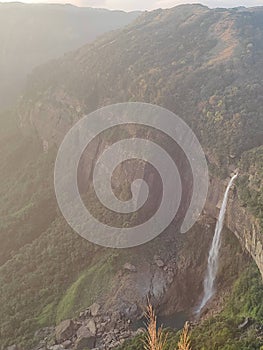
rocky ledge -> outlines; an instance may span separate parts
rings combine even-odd
[[[231,192],[230,191],[228,202],[225,221],[225,224],[229,230],[233,232],[239,240],[244,249],[246,249],[256,263],[260,271],[263,279],[263,234],[262,234],[259,222],[243,205],[239,199],[237,190],[234,186]],[[226,187],[229,181],[229,178],[224,181],[214,177],[211,181],[205,209],[207,215],[218,219],[219,212]]]

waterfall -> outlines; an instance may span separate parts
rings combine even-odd
[[[216,226],[214,235],[211,247],[209,253],[208,262],[208,266],[206,276],[204,282],[204,295],[202,300],[199,306],[196,311],[197,315],[201,311],[214,294],[214,284],[218,270],[219,251],[221,244],[221,234],[224,222],[225,213],[227,205],[228,195],[230,189],[234,181],[238,174],[235,174],[231,179],[229,183],[225,192],[217,223]]]

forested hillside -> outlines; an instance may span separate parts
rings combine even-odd
[[[234,169],[239,168],[240,175],[237,184],[237,197],[254,221],[262,223],[263,204],[262,199],[263,81],[263,8],[251,9],[210,9],[200,5],[186,5],[167,10],[158,10],[144,14],[120,31],[106,34],[94,42],[35,69],[20,102],[14,111],[1,113],[0,144],[0,191],[1,195],[0,272],[0,345],[19,344],[23,350],[31,349],[39,340],[35,332],[41,328],[54,325],[64,319],[76,316],[100,297],[106,305],[116,304],[119,287],[126,298],[119,306],[131,317],[139,316],[142,311],[138,302],[136,313],[131,311],[137,291],[130,294],[133,278],[143,275],[143,288],[153,293],[153,275],[162,290],[156,298],[159,309],[167,313],[176,312],[195,302],[201,292],[207,250],[214,227],[214,219],[206,216],[198,223],[184,240],[176,235],[174,226],[169,228],[166,239],[150,242],[136,250],[118,252],[100,248],[82,239],[70,229],[58,210],[53,189],[53,169],[57,148],[67,130],[84,115],[104,105],[128,101],[143,101],[166,107],[185,120],[197,135],[206,153],[211,179],[226,179]],[[262,345],[262,287],[260,273],[228,230],[225,235],[220,278],[218,282],[221,304],[216,306],[219,316],[207,320],[192,331],[193,349],[222,350],[259,350]],[[239,326],[246,316],[252,319],[251,328],[240,331]],[[162,267],[156,265],[155,253],[167,259]],[[122,349],[139,349],[137,339],[132,343],[123,345]],[[127,262],[138,266],[139,271],[132,271],[133,265],[123,268]],[[193,243],[193,237],[198,234],[203,238]],[[171,349],[177,339],[175,334],[171,339]],[[177,250],[185,256],[177,255]]]
[[[22,113],[28,121],[30,112],[33,124],[44,122],[46,109],[50,106],[54,115],[59,108],[63,108],[62,103],[80,108],[80,113],[88,112],[108,103],[127,101],[141,101],[154,103],[167,107],[185,119],[194,130],[217,164],[228,163],[233,159],[238,158],[243,151],[260,145],[262,141],[262,50],[263,25],[261,20],[263,10],[212,10],[200,5],[179,7],[169,10],[157,10],[144,15],[117,35],[110,34],[93,43],[61,59],[39,68],[31,78],[24,100],[25,108]],[[75,109],[72,118],[78,117]],[[43,130],[43,136],[47,130]]]

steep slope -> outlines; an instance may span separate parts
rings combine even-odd
[[[224,188],[223,178],[239,165],[241,175],[238,191],[232,190],[231,203],[241,208],[236,196],[241,197],[244,212],[249,218],[247,227],[239,216],[238,228],[233,229],[234,217],[230,209],[227,220],[230,229],[235,230],[241,241],[246,238],[245,229],[250,234],[250,225],[255,225],[262,212],[262,163],[260,153],[262,141],[262,65],[263,9],[237,10],[211,10],[202,6],[180,6],[170,10],[160,10],[144,14],[121,32],[108,34],[95,42],[35,70],[19,108],[19,124],[21,128],[11,132],[14,162],[20,160],[23,164],[21,177],[17,181],[19,185],[25,182],[30,190],[23,191],[18,187],[12,186],[12,175],[8,180],[9,198],[0,218],[6,221],[0,237],[10,237],[9,242],[1,253],[3,264],[0,269],[1,339],[2,344],[20,343],[26,350],[35,340],[32,334],[40,327],[51,325],[65,318],[74,316],[99,298],[101,304],[125,311],[127,317],[134,316],[134,310],[139,314],[149,292],[160,311],[167,315],[194,306],[201,293],[207,251],[214,227],[214,220],[205,215],[188,234],[186,240],[175,234],[177,226],[172,224],[165,236],[137,249],[118,253],[98,248],[83,240],[70,229],[57,211],[52,189],[52,175],[55,152],[65,133],[71,125],[85,114],[104,105],[125,101],[143,101],[163,105],[184,118],[197,134],[206,152],[212,178],[206,211],[210,216],[217,217],[219,201]],[[247,263],[236,241],[226,232],[218,284],[223,294]],[[39,203],[46,188],[47,204],[54,216],[46,217],[47,226],[31,228],[31,220],[26,220],[27,226],[21,228],[22,238],[12,252],[12,236],[18,232],[16,225],[23,224],[23,214],[36,216],[32,210],[39,204],[44,216],[48,213],[44,203]],[[36,153],[36,158],[27,159],[17,144],[21,140],[28,142],[26,148]],[[249,240],[261,258],[259,228],[255,239]],[[258,300],[254,298],[249,303],[247,314],[251,316]],[[128,270],[123,266],[127,263],[133,264],[138,271]],[[25,200],[17,203],[15,198],[25,192]],[[140,288],[144,272],[147,277],[143,290]],[[8,163],[10,156],[3,152],[0,156]],[[131,293],[131,288],[136,284],[136,293]],[[197,243],[192,237],[202,237]],[[30,189],[32,179],[37,181]],[[34,136],[34,143],[27,138]],[[232,335],[228,333],[225,338],[230,339]],[[135,299],[138,310],[133,307]],[[1,161],[4,171],[7,166]]]
[[[208,148],[215,165],[228,164],[245,150],[258,146],[262,141],[262,49],[262,10],[209,10],[206,6],[178,6],[170,10],[158,10],[142,15],[138,20],[118,34],[111,34],[59,60],[39,68],[31,78],[24,100],[24,107],[21,111],[24,121],[30,121],[37,129],[42,138],[52,142],[53,137],[59,142],[59,138],[53,126],[56,124],[62,134],[71,125],[65,120],[76,119],[83,114],[110,103],[126,101],[141,101],[155,103],[169,108],[183,118],[194,128],[204,147]],[[59,111],[66,113],[60,125],[58,119]]]
[[[111,11],[88,8],[80,8],[69,5],[43,5],[37,4],[28,5],[20,3],[12,3],[10,4],[0,3],[0,74],[1,78],[0,87],[0,109],[15,102],[14,101],[21,93],[25,83],[27,75],[31,72],[34,67],[45,62],[50,59],[56,58],[62,55],[66,52],[77,48],[93,40],[100,35],[108,31],[117,29],[126,25],[137,17],[139,13],[127,13],[119,11]]]
[[[1,318],[0,339],[1,346],[15,343],[28,350],[43,337],[45,330],[37,332],[41,328],[53,325],[64,319],[77,316],[81,311],[96,301],[100,303],[105,313],[120,313],[126,317],[133,319],[140,316],[147,296],[153,301],[161,314],[168,315],[194,307],[201,291],[203,274],[206,268],[206,255],[214,227],[214,221],[204,216],[186,236],[174,236],[175,226],[171,227],[169,231],[154,241],[138,248],[121,251],[107,250],[97,247],[82,239],[68,227],[63,217],[57,212],[52,187],[52,179],[54,152],[43,153],[37,138],[24,136],[18,128],[15,116],[4,114],[1,120],[1,170],[0,174],[1,212],[1,221],[0,314]],[[232,239],[230,233],[226,231],[224,238],[224,255],[232,257],[222,260],[221,270],[226,272],[220,273],[221,291],[228,286],[248,263],[237,243]],[[115,327],[112,322],[108,327]]]
[[[253,149],[255,153],[260,152],[263,136],[262,68],[263,64],[263,8],[226,10],[222,9],[211,10],[201,5],[187,5],[168,10],[158,10],[145,14],[117,35],[113,33],[61,59],[39,68],[32,77],[21,106],[21,124],[26,128],[29,124],[35,128],[46,146],[58,145],[69,127],[83,115],[99,107],[112,103],[126,101],[144,101],[167,107],[185,120],[193,128],[206,152],[212,176],[224,178],[229,174],[229,169],[234,169],[239,166],[239,160],[243,153]],[[256,219],[251,215],[248,231],[255,226],[256,247],[250,247],[249,251],[256,250],[256,262],[262,270],[262,238],[259,224],[254,225]],[[258,200],[257,216],[262,212],[261,177],[263,164],[259,162],[256,172],[246,175],[241,164],[241,176],[259,177],[259,183],[255,189]],[[239,232],[241,241],[246,241],[248,236]],[[243,223],[241,213],[239,217],[241,228]],[[241,188],[238,195],[242,197]]]
[[[219,350],[228,350],[226,349],[237,350],[244,349],[248,350],[255,349],[255,350],[262,349],[262,321],[263,313],[261,300],[263,296],[262,282],[259,276],[259,273],[255,266],[251,266],[247,269],[245,269],[234,285],[231,291],[231,296],[226,299],[224,310],[212,317],[199,324],[191,325],[190,337],[191,341],[192,349],[201,350],[208,349]],[[120,350],[141,350],[141,345],[143,341],[142,335],[138,335],[131,340],[127,341],[121,346],[116,349]],[[171,332],[169,329],[168,333],[166,350],[174,350],[177,346],[179,339],[180,332],[175,331]]]

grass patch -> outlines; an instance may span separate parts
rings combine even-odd
[[[53,323],[54,322],[55,314],[54,316],[55,305],[56,307],[55,302],[52,302],[44,307],[41,313],[37,318],[37,323],[38,321],[39,326],[44,327]]]
[[[73,284],[69,288],[60,302],[57,309],[57,313],[56,322],[58,323],[64,319],[71,318],[75,316],[82,310],[88,307],[97,300],[100,296],[106,292],[111,288],[111,281],[116,271],[117,266],[115,266],[113,257],[110,255],[94,264],[94,265],[85,270]]]

